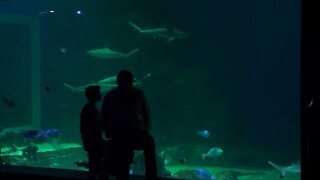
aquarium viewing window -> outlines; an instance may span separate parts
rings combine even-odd
[[[41,118],[40,83],[40,55],[39,32],[39,27],[37,18],[30,16],[7,14],[0,14],[0,40],[1,51],[0,56],[1,60],[0,69],[0,83],[6,86],[2,86],[0,93],[2,101],[1,104],[1,116],[7,118],[1,118],[0,124],[3,128],[3,132],[15,132],[31,128],[38,129],[41,124],[40,116]]]
[[[102,132],[97,129],[99,110],[101,114],[108,114],[103,106],[106,94],[117,88],[117,74],[122,70],[127,69],[133,73],[134,86],[142,90],[150,107],[150,112],[141,112],[142,108],[130,104],[137,99],[124,95],[113,105],[107,101],[107,106],[114,107],[123,102],[124,111],[115,107],[115,111],[127,116],[113,118],[120,121],[113,123],[119,126],[114,132],[126,132],[130,126],[144,128],[148,125],[140,122],[141,114],[151,114],[151,134],[155,142],[146,137],[150,152],[155,144],[155,152],[147,153],[140,150],[135,151],[133,158],[117,153],[127,151],[118,150],[105,151],[108,156],[112,157],[108,163],[118,165],[123,158],[127,162],[132,162],[128,173],[133,176],[146,174],[144,155],[149,154],[155,155],[152,160],[156,159],[159,177],[199,180],[204,179],[218,179],[274,180],[282,177],[286,180],[301,180],[301,170],[301,93],[301,61],[301,1],[295,1],[201,1],[190,1],[183,3],[174,0],[157,3],[150,1],[88,1],[26,0],[0,1],[0,167],[0,177],[5,172],[19,170],[51,175],[78,173],[84,177],[89,173],[87,146],[83,142],[84,129],[90,132]],[[94,104],[97,109],[88,124],[83,125],[83,110],[88,104],[85,89],[93,85],[100,85],[102,96],[101,101]],[[129,146],[135,141],[130,138],[121,142]],[[90,142],[97,143],[100,135],[90,137]],[[307,108],[315,107],[315,99],[311,100]],[[111,124],[106,117],[101,124]],[[99,161],[107,159],[99,156]]]

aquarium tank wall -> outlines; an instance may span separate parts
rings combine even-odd
[[[103,96],[116,86],[115,77],[121,69],[131,69],[140,88],[144,91],[149,104],[152,118],[152,127],[151,134],[155,137],[158,169],[159,176],[169,178],[196,179],[211,179],[272,180],[281,177],[291,180],[300,179],[300,1],[249,0],[239,1],[234,0],[222,1],[187,1],[169,0],[155,1],[141,0],[137,1],[129,0],[70,0],[66,1],[58,0],[1,0],[0,5],[0,116],[0,143],[2,164],[17,166],[42,167],[86,171],[87,154],[83,149],[80,133],[80,111],[87,101],[84,92],[85,87],[94,84],[101,84]],[[144,175],[145,171],[142,151],[135,151],[135,156],[129,173]],[[101,82],[111,80],[114,86],[106,86]],[[100,101],[96,107],[102,107]]]

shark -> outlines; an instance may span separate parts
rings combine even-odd
[[[108,59],[127,59],[131,57],[134,54],[139,51],[139,48],[137,48],[133,50],[128,53],[119,52],[114,50],[112,50],[106,47],[107,48],[94,49],[87,51],[86,52],[87,55],[94,57]]]
[[[85,85],[79,86],[74,86],[67,83],[64,83],[64,86],[71,90],[73,92],[84,92],[87,87],[90,86],[100,86],[101,88],[101,92],[104,92],[112,89],[116,87],[117,87],[117,85],[111,84],[105,84],[93,83]]]
[[[169,29],[163,27],[151,29],[144,29],[144,30],[140,28],[140,27],[135,24],[131,22],[129,22],[129,26],[130,25],[136,30],[140,33],[143,34],[151,36],[154,38],[160,38],[165,39],[168,41],[166,42],[171,42],[177,39],[182,39],[186,38],[191,34],[186,32],[185,32],[175,28],[169,30]]]
[[[280,172],[280,178],[284,178],[284,177],[286,173],[287,172],[296,173],[300,173],[301,171],[301,167],[299,163],[293,163],[289,166],[281,166],[274,163],[270,161],[268,161],[268,163]]]
[[[111,76],[97,82],[79,86],[76,87],[67,83],[64,83],[64,86],[71,90],[73,92],[84,92],[87,87],[90,86],[99,86],[101,87],[100,91],[103,92],[105,92],[113,89],[117,87],[118,87],[117,82],[117,77],[115,76]],[[142,85],[142,81],[143,81],[147,78],[151,76],[151,73],[148,73],[139,80],[135,78],[133,84],[134,87],[141,87]]]

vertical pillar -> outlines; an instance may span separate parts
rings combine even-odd
[[[26,29],[30,30],[30,47],[31,53],[30,51],[31,58],[30,56],[31,62],[31,75],[28,77],[31,78],[31,95],[30,93],[31,99],[31,116],[32,120],[31,124],[27,124],[20,127],[16,127],[12,128],[13,132],[14,130],[18,131],[22,129],[27,129],[32,128],[37,129],[41,128],[41,86],[40,88],[41,81],[40,70],[41,66],[40,61],[40,31],[38,17],[28,16],[23,15],[5,14],[0,14],[0,23],[9,24],[21,24],[26,26]]]

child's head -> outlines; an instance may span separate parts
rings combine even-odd
[[[88,86],[85,90],[85,94],[88,100],[92,102],[95,102],[101,100],[102,94],[101,96],[100,88],[102,87],[98,86]]]

